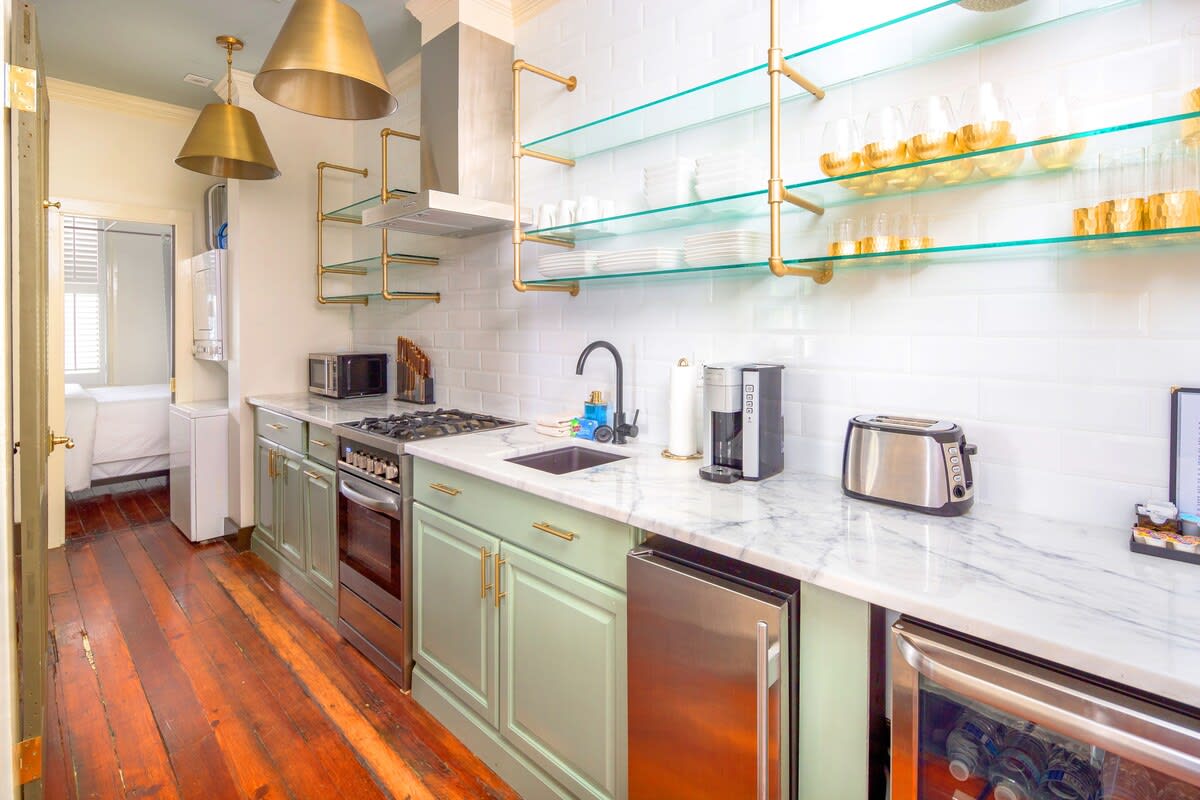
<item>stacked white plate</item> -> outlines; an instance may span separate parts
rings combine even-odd
[[[703,234],[684,238],[684,256],[688,266],[697,267],[755,263],[767,260],[769,253],[770,241],[768,236],[759,232],[744,230],[737,230]]]
[[[696,169],[695,161],[688,159],[678,159],[664,164],[644,168],[644,192],[646,201],[651,208],[659,208],[687,203],[695,200],[694,188]]]
[[[597,251],[579,250],[571,250],[566,252],[543,255],[538,262],[538,270],[542,276],[549,278],[575,277],[593,272],[601,253]]]
[[[684,252],[676,248],[646,248],[642,249],[603,253],[595,264],[595,271],[601,273],[635,273],[676,269],[684,266]]]
[[[759,162],[742,152],[728,153],[703,157],[697,161],[695,190],[700,199],[705,200],[746,192],[766,185],[766,171]]]

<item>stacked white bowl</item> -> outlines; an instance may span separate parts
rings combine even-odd
[[[644,175],[644,196],[650,208],[660,208],[690,203],[696,199],[695,192],[696,162],[690,159],[676,159],[668,163],[646,167],[643,171]]]
[[[766,173],[760,161],[742,152],[708,155],[697,161],[695,190],[700,199],[706,200],[766,188]]]

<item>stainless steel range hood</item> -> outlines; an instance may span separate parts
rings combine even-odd
[[[433,39],[421,49],[421,188],[417,194],[390,200],[363,213],[363,225],[429,235],[464,237],[512,227],[511,201],[512,159],[511,134],[513,45],[459,22]]]

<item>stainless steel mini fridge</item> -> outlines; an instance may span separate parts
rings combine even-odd
[[[652,539],[649,546],[632,551],[628,557],[628,672],[629,796],[631,800],[791,800],[795,794],[792,771],[796,755],[795,711],[799,582],[680,544]]]
[[[1148,800],[1193,800],[1200,797],[1200,718],[1196,710],[1112,684],[901,617],[893,626],[892,800]]]

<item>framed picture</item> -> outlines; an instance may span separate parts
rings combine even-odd
[[[1169,497],[1181,513],[1200,514],[1200,388],[1173,387],[1171,391],[1171,427]]]

